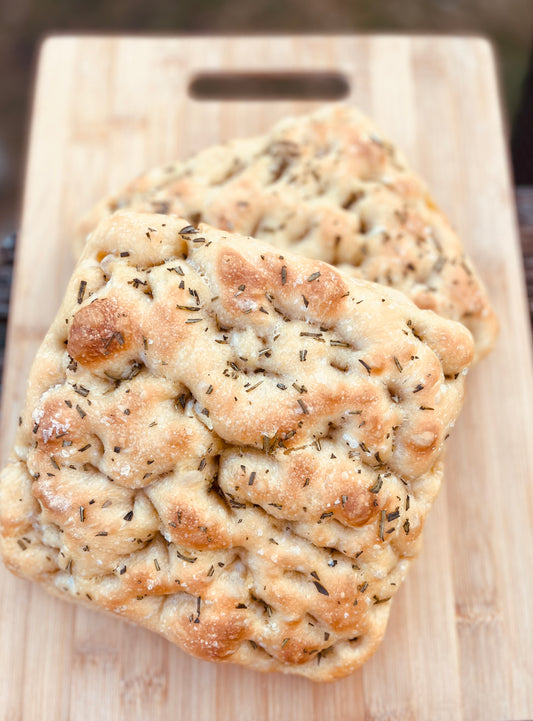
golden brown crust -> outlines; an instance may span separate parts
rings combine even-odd
[[[336,265],[354,276],[389,285],[405,292],[420,308],[431,309],[445,317],[463,322],[473,333],[477,359],[489,353],[496,339],[498,323],[482,284],[451,226],[430,196],[423,182],[411,171],[402,155],[369,120],[353,109],[335,105],[310,115],[284,120],[265,136],[232,142],[205,150],[189,160],[149,171],[114,196],[101,202],[82,222],[77,241],[78,249],[100,218],[120,208],[175,214],[206,222],[213,226],[262,239],[276,246]]]
[[[0,547],[10,570],[43,583],[50,591],[119,615],[159,632],[200,658],[236,662],[259,669],[298,673],[319,681],[340,678],[364,662],[377,646],[385,628],[391,598],[418,550],[423,522],[440,484],[442,448],[462,402],[464,375],[473,355],[472,337],[463,326],[417,308],[399,292],[342,275],[336,268],[202,225],[194,230],[187,221],[165,216],[119,213],[102,222],[91,238],[69,284],[64,302],[39,352],[31,374],[27,402],[11,459],[0,478]]]
[[[128,313],[120,308],[116,298],[108,297],[104,299],[98,299],[78,312],[74,318],[69,335],[67,350],[72,357],[85,365],[89,365],[108,358],[116,354],[125,352],[133,343],[133,333]]]

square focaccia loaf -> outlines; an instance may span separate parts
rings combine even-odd
[[[442,448],[461,406],[465,373],[473,358],[473,338],[464,326],[417,307],[400,292],[347,276],[328,264],[284,252],[260,242],[168,216],[124,212],[103,220],[91,237],[70,281],[62,306],[35,359],[14,450],[0,480],[0,544],[6,564],[14,572],[38,581],[60,596],[115,613],[158,632],[199,658],[304,675],[318,681],[344,676],[368,659],[384,634],[390,603],[419,547],[423,522],[440,485]]]
[[[410,168],[401,153],[357,110],[335,105],[315,113],[282,121],[267,135],[232,142],[207,149],[184,162],[173,163],[145,174],[113,197],[101,202],[82,222],[76,246],[81,248],[84,238],[102,216],[124,207],[145,211],[172,213],[245,235],[251,235],[282,248],[336,265],[353,275],[403,290],[420,308],[431,309],[448,318],[464,323],[474,335],[477,359],[490,351],[497,335],[497,321],[484,288],[457,235],[430,196],[426,186]]]

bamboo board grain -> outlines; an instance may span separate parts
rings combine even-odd
[[[175,719],[264,721],[278,719],[393,721],[509,721],[533,717],[533,444],[533,393],[531,341],[493,57],[489,44],[480,39],[423,37],[333,36],[329,37],[179,38],[62,37],[47,40],[40,53],[30,138],[21,231],[17,249],[2,404],[1,453],[5,461],[25,391],[25,378],[33,355],[57,307],[72,266],[70,243],[75,218],[97,199],[148,167],[190,154],[212,142],[263,131],[282,115],[315,107],[312,102],[198,102],[187,96],[188,81],[198,70],[339,69],[350,81],[349,99],[371,115],[406,152],[460,232],[487,285],[501,320],[501,335],[495,352],[470,374],[465,409],[453,433],[444,487],[427,523],[424,549],[395,601],[385,641],[369,664],[346,680],[328,685],[196,661],[149,632],[49,597],[41,589],[0,570],[0,721],[57,721]]]

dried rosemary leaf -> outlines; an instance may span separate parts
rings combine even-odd
[[[320,593],[326,596],[329,596],[329,593],[325,587],[319,582],[315,580],[313,582],[316,588],[319,592]]]
[[[87,285],[87,281],[83,280],[82,280],[79,287],[77,301],[80,305],[83,301]]]
[[[386,512],[387,511],[383,510],[380,512],[380,516],[378,530],[378,535],[381,541],[384,541],[384,526],[386,518]]]

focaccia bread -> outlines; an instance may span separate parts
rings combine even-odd
[[[212,147],[183,162],[174,163],[145,174],[116,195],[101,202],[82,222],[77,242],[78,249],[100,218],[120,208],[175,214],[224,229],[266,240],[278,247],[330,263],[353,275],[403,290],[420,308],[432,309],[443,316],[464,323],[474,335],[477,359],[485,356],[494,344],[498,325],[485,290],[455,232],[431,198],[423,181],[410,169],[401,153],[358,110],[336,105],[310,115],[286,119],[266,135]]]
[[[73,274],[60,309],[35,359],[12,456],[0,477],[0,549],[11,571],[35,580],[62,597],[115,613],[158,632],[201,659],[234,662],[258,669],[302,674],[317,681],[345,676],[368,658],[383,636],[392,598],[419,548],[424,519],[440,486],[442,449],[461,406],[465,374],[473,356],[473,341],[465,326],[416,307],[400,292],[346,276],[330,265],[278,250],[269,245],[173,217],[125,212],[106,218],[92,235]]]

